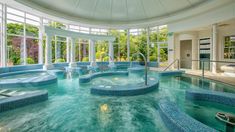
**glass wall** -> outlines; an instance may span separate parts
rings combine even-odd
[[[38,63],[39,41],[39,34],[40,18],[36,16],[20,11],[10,7],[7,7],[7,66],[17,65],[26,64],[34,64]]]
[[[224,59],[235,59],[235,36],[226,36],[224,39]]]
[[[39,63],[39,52],[40,42],[43,46],[43,59],[45,54],[45,40],[46,36],[44,35],[41,40],[42,29],[43,25],[51,26],[51,27],[73,31],[82,33],[100,35],[112,35],[117,39],[113,42],[114,54],[114,61],[127,61],[127,30],[108,29],[96,28],[92,28],[78,25],[70,24],[66,24],[62,22],[55,21],[25,12],[19,10],[11,7],[7,7],[6,19],[7,25],[7,66],[20,65],[31,64],[35,64]],[[167,61],[167,26],[156,27],[150,28],[150,40],[149,57],[150,61],[157,61],[159,57],[162,62]],[[147,49],[147,32],[148,32],[147,28],[142,28],[138,29],[130,29],[130,59],[140,61],[144,60],[140,57],[135,57],[132,59],[132,55],[137,52],[142,52],[146,57],[148,52]],[[63,36],[54,36],[52,39],[52,63],[67,62],[69,55],[67,55],[67,45],[70,44],[70,40]],[[75,42],[75,61],[89,61],[89,40],[77,38]],[[108,53],[108,41],[96,41],[96,57],[97,61],[101,61],[102,58],[104,62],[109,60]],[[0,6],[0,11],[1,13],[0,18],[2,23],[2,6]],[[0,41],[2,44],[2,36],[1,34]],[[2,26],[1,22],[0,26]]]
[[[139,52],[145,55],[146,57],[147,55],[147,29],[130,29],[130,60],[141,61],[143,61],[143,58],[139,56],[134,56],[135,53]]]
[[[3,31],[2,33],[3,29],[3,26],[2,28],[3,22],[2,24],[3,20],[3,6],[0,2],[0,44],[4,43],[2,41],[2,37],[3,37],[2,35]],[[2,56],[1,52],[2,50],[0,46],[0,66],[4,65],[2,64],[2,60],[1,57],[2,59],[1,54]]]

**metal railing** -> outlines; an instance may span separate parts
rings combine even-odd
[[[137,55],[141,55],[143,57],[145,64],[145,85],[147,85],[147,59],[146,58],[142,53],[138,52],[136,54],[135,52],[132,56],[132,58]]]
[[[179,64],[180,66],[179,59],[176,59],[166,67],[163,71],[165,71],[171,67],[171,66],[175,64],[176,61],[177,63],[177,70],[181,69],[180,68]]]
[[[202,78],[206,77],[205,76],[205,62],[210,63],[214,63],[212,62],[217,63],[228,63],[229,64],[234,63],[235,65],[235,62],[227,61],[221,61],[207,60],[191,60],[192,62],[195,61],[199,62],[203,65],[201,66],[202,72]]]

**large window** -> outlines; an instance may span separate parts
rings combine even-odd
[[[160,63],[161,62],[167,62],[167,58],[168,50],[167,45],[168,47],[167,40],[167,36],[168,32],[167,27],[165,24],[164,26],[154,27],[150,28],[150,55],[149,59],[150,61],[154,61],[158,60]],[[160,59],[159,61],[158,59]]]
[[[133,56],[133,55],[138,52],[139,52],[145,55],[146,57],[147,55],[147,30],[145,29],[130,29],[130,58],[131,60],[135,60],[142,61],[143,59],[142,57],[138,56],[139,57]]]
[[[113,42],[114,54],[114,61],[128,61],[127,54],[127,30],[108,29],[96,28],[92,28],[79,25],[67,24],[60,22],[37,16],[30,13],[19,10],[12,7],[6,6],[6,13],[6,42],[7,66],[30,64],[35,64],[41,62],[41,57],[39,57],[39,49],[41,50],[41,45],[42,43],[43,59],[45,55],[45,44],[46,36],[42,34],[43,28],[42,30],[43,25],[51,26],[51,27],[73,31],[82,33],[100,35],[112,35],[117,39]],[[150,28],[150,40],[149,57],[150,61],[155,61],[158,59],[162,62],[167,60],[167,26],[159,26],[157,27]],[[141,57],[136,57],[132,58],[132,55],[137,52],[142,52],[146,57],[148,52],[147,49],[148,32],[147,28],[141,28],[137,29],[129,29],[130,33],[130,59],[133,60],[141,61],[144,59]],[[70,46],[70,41],[67,37],[63,36],[53,36],[52,41],[52,62],[55,63],[60,62],[64,62],[68,61],[67,47]],[[89,40],[84,39],[80,38],[76,38],[75,45],[75,61],[89,61]],[[96,41],[96,57],[97,61],[108,61],[109,56],[108,55],[109,49],[108,45],[108,41]],[[224,51],[224,57],[227,59],[234,59],[234,37],[228,36],[226,39]],[[2,26],[2,22],[4,22],[2,19],[4,14],[2,5],[0,3],[0,26]],[[1,33],[4,28],[0,27],[0,34]],[[0,41],[2,44],[2,34],[0,37]]]
[[[224,46],[224,59],[235,59],[235,35],[231,36],[227,36],[225,37]]]
[[[114,61],[126,61],[127,59],[127,31],[125,30],[109,30],[109,35],[111,35],[115,37],[116,38],[114,42],[113,41],[114,53]]]
[[[2,24],[3,20],[3,17],[2,19],[3,15],[3,6],[0,2],[0,44],[4,43],[3,42],[2,39],[3,35],[2,37],[3,26],[2,28],[3,22]],[[0,47],[0,66],[2,66],[2,62],[1,57],[2,54],[1,53],[2,49]]]
[[[96,41],[96,46],[95,44],[96,50],[96,61],[109,61],[108,46],[108,42],[104,41]]]
[[[10,7],[7,7],[7,64],[8,66],[25,64],[34,64],[38,63],[39,42],[39,34],[40,18],[36,16],[20,11]]]

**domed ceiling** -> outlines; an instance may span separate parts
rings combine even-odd
[[[115,25],[130,24],[151,23],[176,15],[180,13],[185,13],[190,11],[200,6],[207,4],[213,4],[213,1],[217,1],[219,0],[16,0],[16,1],[45,13],[59,17],[75,21],[82,23],[94,24],[103,25]],[[220,1],[225,1],[221,0]]]

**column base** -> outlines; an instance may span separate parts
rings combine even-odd
[[[98,64],[94,61],[91,61],[90,64],[91,67],[96,67],[97,65]]]
[[[69,65],[70,69],[71,68],[77,67],[77,63],[75,62],[70,62]]]
[[[108,66],[111,67],[115,67],[115,65],[113,61],[109,61],[109,62]]]
[[[51,64],[46,64],[44,65],[43,66],[43,70],[50,70],[54,68],[55,67]]]

